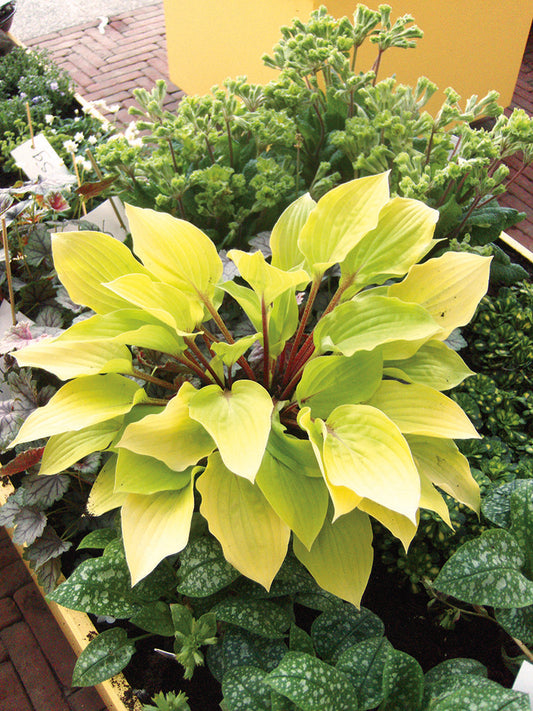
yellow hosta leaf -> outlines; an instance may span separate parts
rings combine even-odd
[[[471,422],[461,408],[452,400],[443,394],[425,385],[415,384],[406,384],[395,381],[383,381],[368,403],[382,411],[393,421],[404,434],[413,434],[453,439],[480,438]]]
[[[46,405],[32,412],[22,426],[11,446],[65,432],[79,430],[127,413],[135,405],[146,399],[145,393],[135,382],[122,376],[113,374],[86,376],[66,383],[51,399]]]
[[[127,495],[114,493],[116,455],[111,455],[100,471],[93,485],[87,501],[87,510],[90,515],[99,516],[121,506],[126,499]]]
[[[342,279],[355,277],[355,284],[358,289],[369,284],[381,284],[390,278],[402,276],[430,249],[434,242],[432,236],[439,217],[439,212],[416,200],[397,197],[385,204],[380,213],[377,226],[363,237],[347,256],[341,266]]]
[[[79,231],[52,234],[52,250],[55,268],[62,283],[75,303],[87,306],[100,314],[130,307],[129,302],[109,291],[103,284],[126,274],[137,273],[151,275],[135,258],[127,247],[109,235],[97,232]]]
[[[285,433],[281,425],[277,424],[272,430],[264,457],[256,478],[256,484],[276,513],[295,533],[309,550],[323,524],[328,508],[328,492],[312,450],[311,444],[307,441],[298,439]],[[308,476],[309,463],[314,468],[314,476]]]
[[[276,357],[281,354],[288,339],[292,337],[297,329],[299,321],[299,310],[296,295],[293,291],[287,291],[276,299],[273,304],[269,317],[268,331],[269,333],[269,350],[272,357]]]
[[[404,281],[389,287],[388,294],[406,301],[420,304],[431,314],[442,330],[438,335],[439,340],[444,340],[455,328],[467,324],[471,319],[480,300],[486,292],[488,285],[491,258],[468,253],[448,252],[442,256],[412,267]]]
[[[117,446],[142,455],[156,458],[175,471],[182,471],[195,464],[213,450],[215,446],[213,440],[201,424],[189,416],[189,403],[197,391],[191,384],[186,382],[181,387],[177,395],[170,400],[162,412],[148,415],[141,420],[128,425]]]
[[[294,271],[284,271],[267,263],[262,253],[258,251],[252,254],[233,249],[228,252],[228,257],[234,261],[243,279],[248,282],[256,294],[264,301],[266,305],[270,305],[275,299],[289,289],[305,288],[310,279],[306,272],[302,270]]]
[[[330,267],[337,263],[341,263],[365,234],[377,226],[380,211],[389,199],[388,172],[354,180],[334,188],[324,195],[310,213],[300,233],[298,245],[314,275],[321,275]]]
[[[426,340],[439,332],[439,328],[429,313],[419,305],[403,302],[399,299],[369,293],[340,305],[317,324],[314,333],[314,343],[319,353],[330,351],[341,353],[346,356],[351,356],[358,351],[370,351],[379,346],[399,339],[417,341],[422,338]]]
[[[421,493],[420,508],[430,510],[438,514],[443,521],[453,530],[448,507],[443,497],[435,487],[429,478],[425,473],[423,467],[417,467],[418,469],[421,481]],[[414,457],[416,465],[419,461]]]
[[[39,367],[52,373],[62,380],[67,380],[78,376],[93,375],[104,373],[116,373],[131,374],[133,369],[131,353],[127,347],[119,343],[106,341],[96,341],[84,344],[54,340],[37,343],[19,351],[14,354],[20,366]]]
[[[408,518],[398,513],[367,499],[363,499],[359,505],[358,509],[368,514],[377,520],[384,526],[397,538],[401,541],[406,552],[416,533],[418,525],[418,515],[416,523]]]
[[[293,547],[296,556],[323,589],[359,607],[370,575],[373,559],[372,530],[368,515],[356,509],[331,523],[327,518],[310,551],[295,537]]]
[[[428,386],[440,391],[447,390],[456,386],[473,373],[458,354],[441,341],[431,340],[422,346],[411,358],[400,360],[389,360],[384,363],[384,373],[396,378]]]
[[[420,497],[420,479],[407,443],[396,425],[378,409],[365,405],[344,405],[335,409],[325,423],[325,432],[322,456],[327,479],[332,485],[345,487],[360,496],[403,515],[415,523]]]
[[[223,266],[213,242],[200,230],[190,223],[156,211],[126,205],[126,212],[133,240],[134,251],[153,274],[160,280],[189,293],[204,295],[208,299],[212,299],[215,287],[222,275]]]
[[[234,473],[253,481],[261,463],[271,428],[272,400],[268,392],[260,385],[253,381],[242,380],[234,383],[231,390],[223,390],[217,385],[206,386],[196,393],[190,400],[189,412],[191,417],[202,425],[215,441],[225,465]]]
[[[272,265],[284,270],[289,270],[303,266],[304,257],[298,246],[298,240],[300,232],[310,213],[317,204],[307,192],[291,204],[282,214],[274,226],[270,238],[270,245],[272,252]]]
[[[126,559],[130,573],[132,586],[144,578],[165,558],[181,551],[187,545],[194,508],[193,481],[189,485],[178,491],[167,491],[147,496],[132,494],[128,495],[121,509],[122,532]]]
[[[251,321],[254,327],[258,332],[262,330],[262,323],[261,304],[258,295],[251,289],[245,286],[238,284],[233,281],[227,281],[220,285],[220,290],[227,293],[235,299]]]
[[[409,435],[407,439],[416,464],[420,473],[428,478],[433,484],[473,510],[479,513],[480,505],[480,494],[479,487],[472,475],[466,457],[460,453],[454,442],[448,439],[441,439]]]
[[[310,406],[313,417],[325,418],[338,406],[344,404],[356,404],[368,399],[378,387],[382,377],[382,360],[380,352],[359,352],[350,357],[334,355],[320,357],[308,362],[304,369],[301,380],[296,389],[296,397],[301,407]]]
[[[115,418],[77,431],[54,435],[48,440],[43,453],[39,475],[51,475],[59,473],[93,452],[104,450],[108,447],[121,426],[122,418]]]
[[[191,468],[181,472],[177,472],[169,468],[161,461],[152,457],[137,454],[126,449],[120,449],[116,465],[114,492],[132,494],[149,495],[163,491],[177,490],[181,489],[191,481]]]
[[[257,333],[239,339],[232,344],[224,343],[225,342],[213,343],[211,346],[211,350],[220,357],[224,364],[230,367],[234,365],[237,361],[261,336]]]
[[[198,300],[170,285],[160,282],[155,282],[145,275],[132,274],[124,276],[105,284],[109,290],[139,307],[169,326],[175,329],[179,335],[190,335],[198,324],[203,320],[204,312],[202,305]]]
[[[196,483],[202,498],[200,511],[207,520],[211,533],[220,541],[226,560],[244,575],[260,584],[269,590],[274,578],[285,558],[290,535],[290,529],[273,510],[258,487],[245,479],[234,474],[225,467],[219,454],[215,452],[209,458],[207,467]]]
[[[183,339],[176,334],[175,330],[165,325],[158,319],[144,311],[133,309],[124,309],[115,312],[103,315],[98,314],[73,325],[56,338],[56,342],[75,342],[84,343],[94,341],[113,341],[117,343],[152,349],[175,355],[186,349]]]

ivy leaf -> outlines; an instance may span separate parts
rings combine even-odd
[[[274,639],[283,637],[291,622],[289,614],[279,606],[269,600],[248,600],[236,598],[228,598],[215,605],[212,609],[218,620],[236,625],[261,636]]]
[[[533,583],[524,576],[520,571],[524,563],[524,553],[515,538],[505,530],[493,529],[484,532],[477,538],[464,544],[444,565],[434,583],[435,589],[474,605],[489,605],[494,607],[507,608],[523,607],[533,604]]]
[[[128,640],[126,632],[119,628],[113,628],[102,633],[95,637],[82,652],[75,665],[72,678],[72,686],[92,686],[112,677],[123,669],[128,663],[135,651],[135,645]]]
[[[328,709],[328,711],[356,711],[358,707],[357,694],[348,677],[337,669],[310,655],[298,652],[289,652],[283,659],[278,667],[264,679],[279,693],[287,697],[304,711],[315,711],[319,709]]]
[[[325,612],[314,621],[311,628],[311,634],[317,654],[322,658],[329,661],[336,662],[345,650],[365,639],[384,635],[384,625],[380,618],[369,610],[363,607],[359,610],[352,606],[345,604],[343,608],[332,612]]]
[[[15,530],[13,536],[13,542],[17,544],[24,544],[29,545],[35,541],[43,532],[47,522],[47,518],[45,514],[35,507],[23,506],[14,518]]]
[[[71,542],[62,540],[51,525],[47,525],[44,530],[42,535],[24,550],[24,558],[32,562],[34,568],[39,568],[49,561],[50,559],[59,557],[63,553],[71,548]]]
[[[46,476],[33,475],[25,479],[24,484],[25,495],[24,500],[27,505],[38,505],[46,509],[62,497],[69,487],[70,481],[68,476],[61,474]]]
[[[248,711],[252,709],[256,711],[270,711],[271,688],[263,682],[267,674],[263,670],[252,666],[241,666],[232,669],[225,675],[222,684],[222,689],[225,703],[229,711]]]
[[[177,589],[180,593],[189,597],[206,597],[215,593],[224,588],[239,577],[239,572],[225,560],[220,544],[214,539],[206,535],[191,542],[180,554],[180,567],[178,573],[180,581]]]

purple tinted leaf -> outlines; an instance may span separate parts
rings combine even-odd
[[[272,252],[270,244],[271,231],[264,231],[259,233],[248,241],[251,248],[250,252],[260,251],[266,259],[272,256]]]
[[[0,448],[4,449],[16,435],[25,418],[25,413],[16,407],[17,403],[12,399],[8,400],[0,401]]]
[[[52,558],[36,570],[37,576],[37,581],[46,595],[47,595],[54,591],[57,586],[61,570],[60,565],[60,560],[57,558]]]
[[[62,540],[51,526],[47,525],[41,537],[37,538],[32,544],[25,549],[24,554],[25,559],[32,562],[35,569],[39,568],[53,558],[57,558],[71,547],[71,542]]]
[[[30,506],[38,504],[40,506],[46,508],[62,497],[67,490],[69,486],[70,481],[68,476],[61,474],[45,476],[33,475],[26,478],[24,482],[25,495],[24,499],[25,503]]]
[[[43,532],[47,522],[47,517],[43,512],[34,507],[25,506],[18,512],[14,518],[15,530],[13,536],[13,542],[17,544],[25,544],[29,545],[35,541]]]
[[[40,326],[63,329],[63,320],[60,310],[52,306],[45,306],[36,317],[35,324]]]
[[[22,490],[20,490],[10,496],[7,500],[0,508],[0,525],[10,527],[14,526],[15,517],[21,510],[23,505],[22,502]]]

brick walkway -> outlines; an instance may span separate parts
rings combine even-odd
[[[0,528],[0,711],[105,711],[106,706],[93,688],[71,689],[71,679],[76,657],[30,576],[16,549],[4,529]]]

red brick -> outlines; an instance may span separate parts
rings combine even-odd
[[[8,653],[6,648],[2,642],[0,640],[0,663],[2,663],[8,660]]]
[[[32,703],[34,711],[69,711],[61,689],[28,626],[25,622],[18,622],[0,632],[0,637],[8,651],[10,659]]]
[[[90,687],[91,688],[83,688],[71,695],[67,699],[68,704],[71,711],[106,711],[106,706],[94,688]]]
[[[10,538],[7,535],[5,539],[1,539],[0,544],[0,569],[1,569],[8,565],[17,561],[20,561],[20,557],[16,549],[12,543]]]
[[[2,568],[0,576],[0,599],[2,598],[11,596],[14,592],[31,580],[30,576],[25,566],[20,559]]]
[[[0,599],[0,630],[4,628],[8,627],[21,619],[20,613],[16,605],[11,598],[5,597],[7,598]]]
[[[0,664],[0,708],[4,711],[32,711],[32,707],[26,695],[13,666],[9,663]]]
[[[33,583],[22,588],[14,594],[14,599],[24,618],[28,624],[41,649],[62,685],[70,688],[73,669],[76,661],[76,657],[46,603]]]

